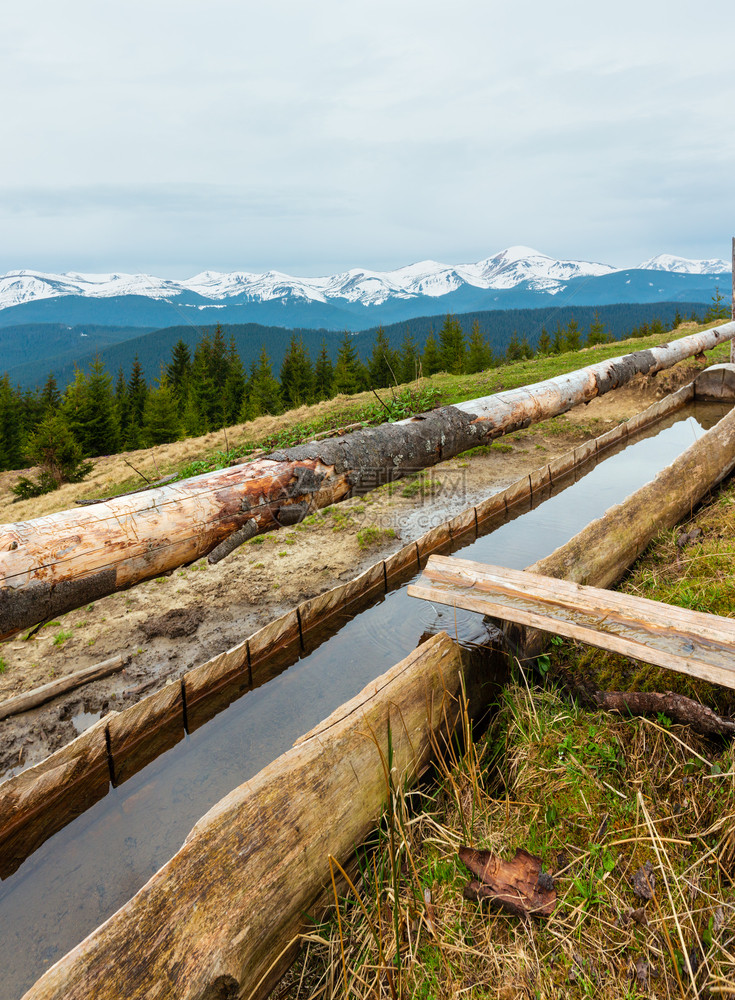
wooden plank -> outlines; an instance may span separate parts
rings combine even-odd
[[[250,679],[248,648],[248,640],[245,641],[186,672],[183,677],[186,714],[186,728],[189,733],[193,732],[249,689]]]
[[[384,560],[386,581],[389,587],[393,587],[401,580],[413,575],[419,570],[418,555],[415,545],[412,541]]]
[[[373,601],[377,596],[385,593],[386,575],[382,560],[352,580],[301,603],[298,609],[301,625],[304,648],[309,650],[320,644],[327,633],[331,633],[339,624],[339,616],[353,615]],[[412,563],[416,564],[415,546],[410,547],[414,549]]]
[[[651,481],[618,505],[607,511],[602,517],[591,522],[568,542],[527,569],[541,574],[605,588],[615,583],[642,552],[657,533],[676,524],[689,514],[706,493],[735,469],[735,408],[689,447]]]
[[[110,752],[112,759],[115,784],[119,785],[139,771],[154,759],[184,738],[185,733],[183,711],[183,702],[181,681],[175,681],[111,718],[108,727]]]
[[[130,658],[130,654],[121,654],[102,662],[80,669],[32,690],[18,695],[0,702],[0,720],[30,710],[93,681],[104,678],[123,669]]]
[[[301,631],[298,612],[294,609],[276,619],[254,633],[248,640],[250,659],[251,683],[256,686],[263,684],[276,674],[281,672],[285,664],[294,661],[299,655],[301,648]]]
[[[476,537],[477,531],[477,520],[474,506],[466,509],[457,515],[448,522],[450,532],[453,543],[461,542],[466,545],[470,539]]]
[[[735,322],[652,348],[608,360],[529,386],[444,407],[420,416],[290,448],[247,463],[141,493],[0,528],[0,638],[11,636],[22,628],[150,578],[207,554],[251,520],[261,533],[315,508],[368,489],[389,474],[394,477],[432,465],[514,430],[555,415],[623,385],[640,373],[654,373],[733,338]]]
[[[318,914],[331,899],[330,854],[344,866],[377,822],[387,797],[383,765],[391,742],[394,785],[410,785],[428,765],[433,749],[459,720],[458,703],[463,675],[468,693],[475,689],[467,656],[443,633],[433,637],[338,710],[313,733],[218,803],[196,824],[180,851],[123,907],[55,965],[27,992],[25,1000],[118,1000],[122,997],[155,1000],[165,996],[185,1000],[230,996],[264,999],[294,956],[290,945],[307,924],[304,914]]]
[[[0,878],[4,879],[14,872],[26,858],[51,836],[103,797],[109,789],[110,781],[106,735],[107,724],[118,714],[113,712],[104,717],[71,742],[41,762],[0,784]]]
[[[447,522],[443,522],[425,533],[417,539],[416,543],[419,555],[419,564],[423,566],[431,553],[441,550],[448,551],[451,546],[451,534]]]
[[[419,582],[408,587],[409,595],[483,614],[576,639],[595,646],[735,689],[735,620],[688,610],[643,598],[618,593],[527,572],[434,554],[430,559]]]

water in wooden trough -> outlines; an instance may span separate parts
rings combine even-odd
[[[463,641],[478,641],[484,628],[480,616],[408,599],[403,584],[356,617],[343,616],[341,627],[276,677],[247,694],[116,789],[38,849],[17,872],[0,885],[0,913],[4,935],[0,1000],[16,1000],[38,976],[127,900],[177,851],[192,826],[213,804],[289,747],[298,737],[411,651],[423,634],[443,629]],[[463,557],[522,569],[568,540],[587,523],[649,481],[726,411],[719,404],[698,404],[679,413],[596,466],[556,494],[535,499],[533,508],[518,506],[499,522],[484,524],[482,536],[461,547]]]

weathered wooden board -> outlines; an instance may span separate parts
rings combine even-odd
[[[190,670],[182,677],[185,702],[185,719],[187,731],[192,733],[248,690],[251,685],[249,663],[248,640],[245,641]]]
[[[0,786],[0,879],[6,878],[16,870],[25,859],[51,836],[103,797],[111,786],[105,728],[117,713],[110,713],[86,731],[42,762],[5,781]]]
[[[299,655],[301,648],[301,630],[298,612],[294,609],[279,617],[251,635],[248,642],[251,681],[254,686],[259,686],[281,671],[286,663],[293,662]]]
[[[475,505],[475,511],[477,519],[478,527],[482,527],[493,521],[504,517],[507,509],[505,491],[502,491]]]
[[[419,582],[407,588],[410,596],[465,609],[582,641],[591,645],[735,689],[735,620],[697,612],[638,597],[613,592],[540,575],[451,557],[432,555]]]
[[[447,522],[443,522],[425,533],[416,540],[419,558],[419,565],[423,566],[431,553],[438,551],[445,551],[449,550],[452,540],[451,533]]]
[[[386,585],[386,574],[382,560],[349,582],[299,604],[299,611],[304,647],[308,650],[321,643],[326,633],[336,626],[339,618],[354,614],[374,601],[377,596],[385,593]]]
[[[415,545],[412,541],[384,560],[386,581],[389,588],[394,586],[401,580],[411,576],[419,570],[418,555]]]
[[[471,539],[477,537],[477,519],[474,507],[469,507],[451,519],[448,523],[453,545],[459,543],[468,544]]]
[[[439,409],[415,418],[291,448],[245,464],[137,494],[0,528],[0,639],[11,635],[25,627],[167,571],[207,554],[251,520],[261,532],[300,517],[310,508],[326,505],[416,469],[428,467],[503,434],[560,413],[626,383],[638,373],[653,373],[733,338],[735,322],[657,347],[612,359],[533,385]]]
[[[108,723],[109,745],[112,760],[115,785],[121,784],[161,754],[183,739],[185,735],[181,681],[175,681],[119,713],[115,713]]]
[[[429,762],[433,740],[457,717],[460,675],[468,669],[460,651],[445,634],[436,635],[333,714],[314,733],[218,803],[193,829],[182,849],[125,906],[46,973],[26,994],[26,1000],[119,1000],[124,997],[188,1000],[229,996],[265,997],[292,957],[288,946],[306,924],[303,914],[316,912],[330,897],[330,854],[344,864],[375,825],[387,798],[384,767],[391,735],[394,784],[411,783]]]
[[[696,377],[694,384],[695,398],[705,400],[714,400],[731,402],[735,400],[735,364],[727,363],[710,366]]]
[[[626,421],[627,433],[632,434],[640,431],[676,411],[694,400],[695,396],[695,385],[691,382],[652,404],[648,408]]]

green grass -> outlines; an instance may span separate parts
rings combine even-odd
[[[179,480],[225,467],[236,458],[245,461],[257,450],[274,451],[304,442],[323,432],[360,422],[367,426],[398,419],[442,405],[461,402],[534,383],[604,360],[663,343],[666,337],[659,335],[620,341],[577,351],[525,360],[471,375],[454,375],[439,373],[416,383],[378,391],[384,405],[377,402],[371,393],[362,393],[353,397],[341,397],[308,407],[308,418],[297,420],[288,412],[271,419],[277,429],[266,436],[246,438],[228,452],[218,448],[185,463],[160,470],[165,474],[175,473]],[[140,476],[134,476],[106,489],[106,495],[114,495],[140,486]],[[707,365],[729,359],[729,346],[724,345],[707,354]],[[548,421],[544,430],[567,432],[563,422]],[[672,340],[693,331],[694,327],[671,334]],[[695,368],[698,364],[691,359],[681,365]]]
[[[7,668],[7,664],[4,658],[0,657],[0,674],[4,674],[6,672]]]
[[[732,617],[735,612],[735,482],[729,481],[686,522],[674,529],[660,532],[617,588],[631,594],[702,612]],[[695,678],[572,642],[551,648],[552,667],[590,688],[608,690],[673,691],[700,701],[721,713],[735,716],[735,691],[699,680]],[[695,541],[679,546],[678,539],[696,528],[702,532]]]
[[[377,547],[387,540],[395,538],[396,534],[394,528],[382,528],[377,525],[366,525],[358,531],[356,536],[358,545],[361,550]]]
[[[69,631],[60,630],[54,638],[53,643],[56,646],[61,646],[62,644],[73,636],[73,631],[69,630]]]

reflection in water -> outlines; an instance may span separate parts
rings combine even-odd
[[[180,847],[190,829],[209,807],[288,748],[302,734],[415,648],[422,634],[444,630],[466,642],[480,642],[485,628],[480,616],[408,598],[403,586],[344,624],[340,631],[264,686],[250,692],[117,789],[44,844],[0,888],[0,912],[3,929],[3,975],[0,979],[0,1000],[16,1000],[39,975],[131,897]],[[658,425],[655,432],[601,463],[580,480],[526,513],[511,512],[513,518],[461,549],[463,557],[522,569],[569,540],[579,529],[650,480],[702,434],[702,428],[727,410],[716,404],[701,404],[676,414],[669,426]]]

